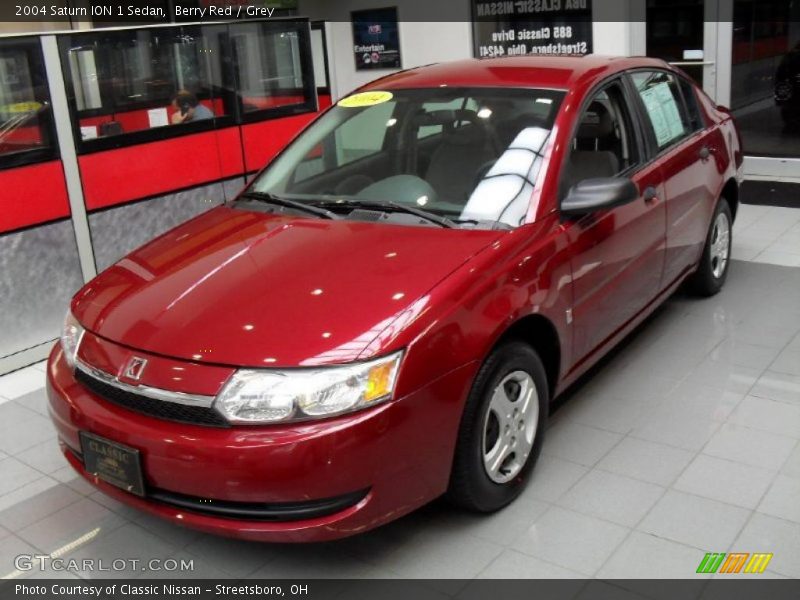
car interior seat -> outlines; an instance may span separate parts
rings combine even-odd
[[[505,148],[511,146],[516,138],[523,130],[534,127],[545,127],[545,119],[542,115],[532,112],[525,112],[499,124],[498,129],[498,133]]]
[[[443,200],[461,204],[465,203],[474,186],[474,175],[483,165],[499,156],[500,151],[499,144],[485,120],[478,118],[475,112],[466,110],[428,112],[438,119],[447,119],[442,134],[442,141],[433,153],[425,177]],[[450,113],[450,115],[436,115],[436,113]]]

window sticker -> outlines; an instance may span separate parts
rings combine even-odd
[[[347,108],[356,108],[372,106],[387,102],[393,98],[393,94],[391,92],[381,91],[372,91],[354,94],[339,101],[337,105]]]
[[[676,102],[668,82],[662,82],[640,92],[654,129],[659,147],[663,147],[672,141],[682,136],[685,132]]]

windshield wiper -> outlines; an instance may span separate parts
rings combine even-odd
[[[326,201],[325,204],[342,206],[340,205],[382,209],[386,212],[401,212],[414,215],[445,228],[452,228],[457,227],[455,223],[449,219],[421,209],[392,201],[376,200],[364,199],[366,200],[344,200]]]
[[[296,201],[265,192],[249,191],[242,194],[239,198],[247,198],[275,205],[294,209],[328,219],[339,219],[341,217],[333,212],[324,208]]]

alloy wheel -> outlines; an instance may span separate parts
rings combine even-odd
[[[730,254],[730,222],[726,213],[720,212],[715,221],[712,232],[711,245],[709,257],[711,262],[711,268],[713,276],[718,279],[723,275],[726,269]]]
[[[503,378],[492,394],[484,420],[482,443],[483,464],[487,475],[494,482],[500,484],[506,483],[518,475],[524,466],[532,450],[539,420],[539,403],[537,391],[533,378],[524,371],[514,371]]]

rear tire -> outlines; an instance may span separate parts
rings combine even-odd
[[[689,291],[696,295],[706,297],[717,294],[721,289],[726,281],[729,269],[732,243],[732,228],[733,220],[729,204],[725,198],[720,198],[715,209],[708,232],[702,256],[697,270],[687,282]]]
[[[537,353],[527,344],[515,341],[503,344],[493,351],[478,372],[467,400],[461,421],[447,498],[460,507],[479,512],[491,512],[499,510],[511,502],[521,493],[541,450],[549,407],[549,391],[544,367]]]

